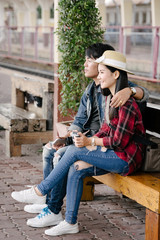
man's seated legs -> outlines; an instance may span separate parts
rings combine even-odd
[[[30,219],[27,221],[27,225],[34,227],[42,227],[55,225],[59,223],[59,222],[63,220],[61,212],[61,208],[63,204],[63,200],[66,194],[67,174],[66,177],[62,180],[60,184],[56,185],[51,191],[49,196],[47,200],[47,205],[45,206],[46,207],[41,209],[40,214],[34,218]],[[43,158],[44,166],[46,170],[49,168],[49,162],[51,167],[52,164],[52,168],[56,167],[56,165],[66,151],[67,147],[62,147],[64,148],[61,148],[55,152],[54,150],[54,154],[55,156],[53,159],[53,154],[52,156],[53,151],[48,151],[45,147],[45,151],[43,151]],[[34,204],[32,205],[27,205],[26,208],[30,206],[32,209],[36,205],[37,210],[38,208],[38,204]],[[45,167],[48,165],[48,168]],[[52,161],[49,160],[52,159]],[[47,177],[47,175],[44,176]]]
[[[52,142],[50,142],[44,146],[43,149],[42,157],[43,165],[43,175],[44,179],[49,175],[53,168],[53,161],[54,153],[57,151],[50,146],[52,146]],[[37,204],[27,205],[24,207],[24,211],[31,213],[40,213],[46,206],[47,208],[47,203],[49,199],[50,194],[51,193],[47,194],[46,200],[46,204]]]
[[[53,148],[52,147],[52,142],[51,142],[47,144],[43,147],[42,159],[43,161],[43,175],[44,179],[48,176],[57,163],[63,155],[65,152],[67,147],[64,147],[57,150],[57,151]],[[57,199],[58,193],[60,197],[61,195],[61,190],[62,192],[64,188],[65,190],[65,183],[62,183],[61,187],[60,185],[59,188],[59,194],[58,192],[58,188],[55,189],[55,191],[48,193],[46,199],[46,204],[37,204],[27,205],[24,207],[24,211],[31,213],[41,213],[42,210],[47,207],[48,203],[52,201],[51,199],[53,199],[53,204],[54,203],[56,202],[57,204]],[[63,195],[62,197],[59,205],[60,207],[56,207],[57,205],[55,207],[56,209],[61,208],[62,204],[63,204]],[[57,155],[56,156],[56,157],[53,156]],[[55,202],[54,201],[55,199]]]

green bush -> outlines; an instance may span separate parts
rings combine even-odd
[[[103,34],[104,32],[101,27],[101,18],[99,14],[99,10],[95,6],[95,0],[59,0],[59,12],[60,16],[59,21],[57,32],[59,39],[59,44],[58,46],[59,50],[62,54],[62,61],[60,62],[59,73],[59,77],[62,84],[61,96],[62,100],[59,107],[62,114],[66,115],[68,109],[71,109],[76,112],[79,106],[80,99],[85,88],[88,84],[90,80],[84,77],[83,71],[84,67],[85,49],[92,44],[103,41]]]

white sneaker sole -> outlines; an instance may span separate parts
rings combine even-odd
[[[49,236],[58,236],[68,234],[75,234],[79,232],[79,229],[75,228],[77,229],[72,229],[71,231],[71,229],[67,231],[68,230],[65,231],[61,230],[60,232],[60,230],[56,232],[52,232],[54,231],[52,230],[54,227],[53,228],[46,230],[45,229],[45,234]]]

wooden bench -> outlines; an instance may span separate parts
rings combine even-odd
[[[101,183],[105,184],[110,187],[111,187],[116,191],[124,195],[140,204],[146,208],[145,231],[145,240],[160,240],[160,173],[152,173],[139,172],[125,177],[118,174],[111,173],[99,176],[94,176],[93,178],[89,178],[84,179],[84,187],[83,191],[82,200],[92,200],[94,196],[94,183]],[[160,138],[160,106],[156,104],[147,103],[147,108],[145,118],[145,125],[147,128],[147,132]]]
[[[6,155],[10,157],[13,156],[21,156],[21,145],[26,144],[40,144],[46,143],[53,138],[53,97],[54,81],[43,78],[36,76],[32,76],[28,74],[20,73],[16,73],[10,71],[11,78],[12,84],[11,103],[4,104],[0,104],[0,124],[5,130],[5,139]],[[37,98],[33,98],[40,100],[40,106],[38,107],[35,101],[31,102],[28,101],[27,96],[31,96],[30,95]]]

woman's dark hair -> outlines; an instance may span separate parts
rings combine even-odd
[[[97,44],[94,44],[90,46],[86,49],[85,54],[87,57],[96,59],[102,56],[105,51],[110,50],[115,50],[111,45],[107,44],[99,43],[95,43]]]
[[[113,74],[116,70],[119,71],[119,78],[118,76],[116,84],[115,93],[116,93],[121,90],[127,87],[128,87],[128,79],[127,72],[123,71],[124,70],[117,69],[113,67],[109,66],[106,66]]]
[[[107,66],[105,65],[113,74],[116,70],[119,71],[119,77],[118,77],[116,82],[115,93],[116,93],[121,90],[127,87],[128,87],[128,79],[127,72],[126,72],[122,70],[120,70],[110,66]],[[113,108],[111,107],[109,112],[109,116],[110,120],[116,115],[118,110],[117,108]],[[101,90],[103,95],[108,96],[110,94],[110,90],[107,88]]]

